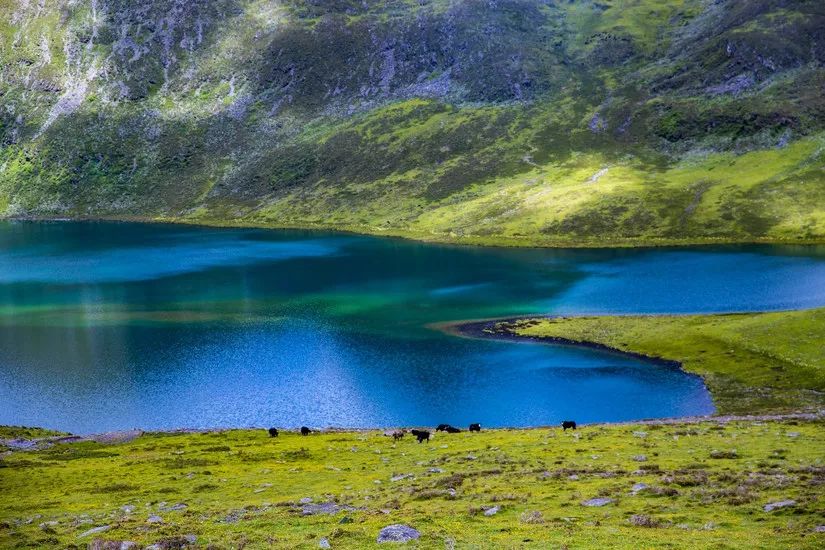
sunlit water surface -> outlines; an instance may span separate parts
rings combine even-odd
[[[549,424],[571,417],[582,423],[709,413],[714,408],[700,379],[675,369],[611,353],[571,347],[461,339],[426,327],[433,322],[535,313],[685,313],[813,307],[825,304],[825,247],[743,246],[678,249],[593,250],[527,250],[444,246],[331,233],[220,229],[116,223],[0,223],[0,424],[36,425],[82,432],[138,427],[145,428],[240,426],[338,426],[355,427],[480,422],[491,427]]]

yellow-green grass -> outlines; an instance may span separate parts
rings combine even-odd
[[[56,445],[45,450],[7,454],[0,462],[0,547],[84,547],[94,539],[135,541],[143,545],[195,534],[198,545],[219,548],[316,548],[325,536],[333,548],[373,548],[381,527],[399,523],[419,529],[422,538],[408,546],[422,548],[821,548],[825,534],[814,532],[824,522],[822,494],[825,436],[821,419],[765,420],[753,419],[726,422],[584,426],[575,432],[553,428],[436,435],[430,444],[418,444],[408,436],[396,443],[380,432],[319,433],[304,437],[292,432],[270,439],[264,430],[179,434],[147,434],[127,443],[106,445],[90,442]],[[302,515],[301,498],[317,504],[331,502],[347,508],[333,514]],[[587,507],[581,503],[599,496],[613,500],[604,507]],[[792,499],[796,504],[766,513],[765,504]],[[110,530],[81,537],[87,530],[104,526]],[[501,507],[496,515],[485,516],[484,509]],[[158,515],[163,522],[148,523],[149,515]],[[634,494],[633,487],[640,482],[647,486]]]
[[[415,170],[380,180],[340,189],[320,187],[310,190],[302,189],[247,212],[235,210],[225,212],[211,207],[194,210],[184,217],[156,217],[157,221],[179,221],[217,225],[338,229],[362,233],[397,236],[423,240],[481,245],[524,246],[615,246],[758,242],[820,243],[825,233],[824,195],[811,184],[825,178],[822,167],[825,135],[796,141],[784,149],[761,149],[746,154],[714,153],[659,167],[632,156],[618,159],[596,152],[575,154],[564,160],[538,165],[518,175],[499,178],[469,188],[443,200],[426,203],[415,195],[422,174]]]
[[[616,316],[524,319],[496,324],[498,330],[526,337],[556,339],[573,342],[597,344],[623,351],[679,362],[685,370],[703,376],[720,413],[750,413],[823,408],[825,401],[825,309],[808,310],[764,313],[670,316]]]

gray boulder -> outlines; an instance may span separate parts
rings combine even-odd
[[[762,509],[766,512],[771,512],[777,509],[795,506],[797,503],[793,500],[782,500],[784,501],[779,501],[766,504]]]
[[[413,528],[405,525],[395,524],[383,528],[379,533],[377,540],[378,543],[394,542],[400,542],[404,543],[412,540],[416,540],[420,538],[420,532]]]
[[[599,507],[604,506],[613,502],[613,499],[608,498],[604,497],[598,497],[600,498],[595,498],[587,500],[582,503],[583,506],[592,507]]]

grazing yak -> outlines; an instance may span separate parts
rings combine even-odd
[[[305,426],[302,426],[300,429],[301,435],[304,436],[305,436],[311,433],[312,431],[311,429]]]
[[[277,428],[271,427],[273,428],[269,428],[268,431],[270,437],[278,437],[279,433]]]
[[[479,432],[481,431],[481,427],[480,423],[474,423],[469,425],[469,431],[472,432]]]
[[[448,424],[439,424],[436,429],[436,431],[444,431],[448,433],[459,433],[461,430],[452,426]]]
[[[385,430],[384,435],[388,437],[392,437],[395,441],[397,441],[403,438],[406,432],[405,428],[399,430],[390,431],[386,431]]]
[[[419,444],[420,443],[425,440],[429,442],[430,436],[430,431],[413,429],[411,432],[412,435],[417,438]]]
[[[575,421],[570,420],[566,420],[561,423],[562,426],[564,431],[565,431],[569,428],[576,430],[577,426]]]

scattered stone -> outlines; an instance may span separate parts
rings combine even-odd
[[[94,539],[88,546],[88,550],[132,550],[138,548],[138,544],[133,541],[107,540],[98,539]]]
[[[771,512],[777,509],[794,506],[798,503],[794,500],[789,500],[784,500],[766,504],[762,509],[766,512]]]
[[[572,474],[568,476],[569,481],[570,480],[574,480],[574,481],[579,479],[579,476],[576,474]]]
[[[651,528],[659,526],[659,521],[649,516],[642,514],[634,514],[629,520],[632,525],[642,527],[646,527]]]
[[[538,511],[523,512],[519,520],[523,523],[530,524],[539,524],[544,523],[544,519],[542,514]]]
[[[326,537],[319,539],[319,545],[318,543],[319,548],[326,549],[330,549],[331,547],[329,541]]]
[[[646,462],[647,460],[647,456],[645,455],[637,455],[632,458],[632,459],[637,462]]]
[[[786,435],[787,437],[796,438],[800,436],[800,433],[798,432],[788,432]]]
[[[306,516],[311,515],[326,514],[331,515],[339,513],[341,511],[351,511],[355,509],[349,506],[343,506],[330,502],[325,503],[313,504],[307,504],[302,507],[302,515]]]
[[[633,434],[633,436],[641,438],[645,438],[648,435],[647,432],[643,431],[634,431]]]
[[[301,504],[308,504],[313,502],[313,498],[311,497],[304,497],[299,500],[300,505]]]
[[[109,530],[112,526],[106,525],[90,529],[80,534],[77,538],[83,538],[92,535],[101,533]]]
[[[439,468],[431,468],[427,471],[430,473],[438,474],[439,473],[443,473],[444,471],[443,469]]]
[[[158,515],[153,514],[148,517],[147,522],[148,523],[160,523],[164,522],[162,517]]]
[[[714,459],[734,459],[738,458],[737,450],[711,450],[710,457]]]
[[[185,534],[183,538],[190,544],[195,544],[197,541],[197,536],[193,534]]]
[[[494,506],[490,508],[489,508],[484,511],[484,515],[489,517],[495,515],[500,511],[500,507],[498,506]]]
[[[604,497],[598,497],[582,502],[582,506],[593,507],[601,507],[609,504],[613,502],[613,499],[608,498]]]
[[[185,536],[180,536],[170,537],[158,540],[157,542],[147,548],[147,550],[172,550],[183,549],[195,543],[190,541],[192,540],[196,541],[196,537],[193,535],[189,535]]]
[[[377,540],[378,543],[394,542],[407,542],[411,540],[418,540],[420,537],[420,532],[413,528],[405,525],[395,524],[383,528],[379,533]]]
[[[127,430],[125,431],[116,431],[93,435],[88,437],[88,439],[96,442],[105,444],[126,443],[132,441],[144,434],[142,430]]]
[[[184,510],[189,506],[183,503],[178,503],[171,506],[164,506],[159,508],[160,511],[168,512],[171,511],[177,511]]]
[[[413,474],[401,474],[391,477],[390,480],[391,482],[395,482],[414,477]]]
[[[49,532],[53,532],[53,528],[59,525],[59,521],[48,521],[39,524],[39,528],[44,531]]]
[[[121,511],[127,514],[130,514],[134,512],[136,508],[134,505],[125,505],[120,507]]]
[[[648,485],[644,483],[635,483],[631,489],[632,494],[636,494],[639,492],[649,489],[649,485]]]
[[[825,525],[820,525],[814,528],[814,532],[821,533],[825,533]]]

